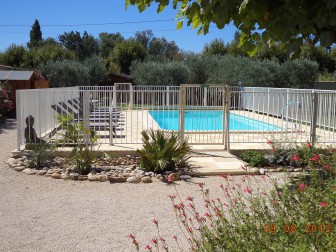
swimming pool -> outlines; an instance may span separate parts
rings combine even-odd
[[[185,130],[201,130],[218,131],[223,129],[222,121],[223,115],[223,111],[211,110],[192,110],[185,112]],[[229,129],[232,130],[255,131],[276,131],[281,130],[281,128],[271,124],[256,120],[246,117],[230,113],[230,122]],[[178,110],[162,111],[154,110],[149,112],[150,114],[158,124],[161,129],[174,130],[178,130]]]

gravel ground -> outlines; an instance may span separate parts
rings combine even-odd
[[[69,181],[57,180],[45,177],[24,175],[9,168],[5,162],[16,146],[16,128],[15,121],[7,121],[6,125],[0,128],[0,251],[98,251],[135,251],[127,236],[130,232],[136,236],[142,251],[156,233],[156,229],[152,222],[154,218],[159,220],[161,234],[166,237],[169,244],[174,244],[171,237],[176,234],[182,236],[169,200],[166,195],[175,193],[175,186],[169,186],[161,182],[155,182],[151,184],[111,184],[107,182]],[[218,188],[221,178],[215,177],[197,178],[192,183],[179,182],[176,187],[184,199],[187,195],[197,196],[199,188],[194,182],[203,181],[208,187]]]

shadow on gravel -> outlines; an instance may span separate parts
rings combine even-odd
[[[12,118],[6,118],[4,122],[0,122],[0,134],[6,133],[4,132],[7,130],[9,130],[16,129],[17,125],[16,119]]]

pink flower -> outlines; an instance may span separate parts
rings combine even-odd
[[[211,216],[207,211],[204,215],[209,218],[211,217]]]
[[[316,162],[317,162],[321,159],[320,158],[318,154],[315,154],[311,159],[311,161]]]
[[[192,233],[193,231],[191,227],[187,227],[189,228],[187,229],[189,233]]]
[[[298,189],[301,193],[306,187],[306,185],[302,183],[298,185]]]
[[[168,182],[174,182],[174,176],[171,174],[170,174],[167,179]]]
[[[158,223],[158,220],[154,219],[153,218],[152,223],[155,224],[157,227]]]
[[[327,206],[326,202],[320,202],[320,206],[322,207],[326,207]]]
[[[251,194],[251,191],[247,186],[244,190],[244,192]]]
[[[268,144],[270,145],[274,143],[270,140],[268,140],[267,143]]]
[[[310,142],[308,140],[306,144],[306,145],[308,148],[312,148],[312,146]]]
[[[199,187],[203,188],[204,184],[203,182],[199,182],[198,185]]]
[[[325,167],[325,169],[330,171],[331,169],[331,165],[329,164],[325,164],[324,169]]]
[[[173,235],[172,238],[176,240],[177,240],[177,236],[175,235]]]
[[[135,238],[135,236],[131,234],[130,234],[126,237],[133,239]]]
[[[272,148],[272,152],[276,152],[277,150],[274,148]]]
[[[145,248],[147,250],[151,251],[151,247],[147,244]]]
[[[189,196],[185,199],[188,201],[193,201],[193,198],[190,196]]]
[[[298,154],[296,152],[295,154],[293,154],[292,159],[294,162],[295,160],[295,162],[300,160],[300,158]]]
[[[157,244],[157,239],[154,238],[150,241],[154,244]]]
[[[228,176],[228,174],[222,174],[221,173],[220,178],[226,179]]]

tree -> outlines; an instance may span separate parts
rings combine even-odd
[[[203,54],[208,55],[225,55],[228,51],[228,50],[223,40],[221,39],[215,39],[209,44],[204,45]]]
[[[147,30],[143,31],[137,31],[135,35],[135,41],[142,44],[147,50],[148,48],[150,43],[154,36],[152,30]]]
[[[124,41],[124,37],[119,33],[105,33],[105,32],[99,34],[99,52],[101,57],[106,58],[107,58],[112,51],[113,51],[114,47]]]
[[[27,52],[24,46],[22,45],[11,44],[2,54],[2,59],[0,63],[10,66],[18,68],[22,66],[24,61],[24,57]]]
[[[133,5],[137,5],[140,12],[143,11],[154,2],[159,3],[157,12],[160,12],[173,1],[173,8],[178,9],[177,18],[181,18],[176,25],[179,30],[185,21],[188,25],[198,29],[198,33],[208,33],[211,23],[216,24],[219,29],[223,29],[227,25],[232,22],[241,33],[239,45],[251,55],[255,54],[257,46],[252,42],[261,38],[266,43],[272,45],[276,42],[281,42],[286,43],[288,52],[299,52],[300,47],[306,38],[310,38],[310,42],[314,45],[319,42],[324,47],[329,46],[336,41],[336,24],[335,20],[336,6],[336,0],[315,1],[309,0],[294,1],[296,0],[286,1],[282,0],[264,1],[238,0],[200,0],[196,1],[192,0],[126,0],[126,6]]]
[[[87,67],[88,68],[89,80],[89,85],[92,86],[96,86],[105,78],[106,74],[106,69],[104,65],[99,59],[97,56],[93,56],[93,57],[88,58],[83,61],[83,65]]]
[[[54,44],[54,43],[50,41],[45,43],[45,41],[42,41],[40,46],[31,49],[25,53],[23,60],[23,67],[27,68],[34,69],[39,67],[39,65],[43,64],[50,60],[50,61],[54,61],[67,59],[71,60],[76,58],[75,53],[67,49],[66,49],[59,44],[58,43]]]
[[[69,32],[71,33],[65,33],[59,36],[59,39],[62,45],[69,50],[74,51],[76,55],[79,60],[83,60],[87,58],[97,54],[98,52],[98,43],[96,39],[91,35],[89,35],[86,31],[84,32],[82,38],[78,31],[74,32],[74,31]]]
[[[117,45],[114,49],[111,55],[111,59],[120,66],[122,72],[127,74],[131,73],[129,69],[132,63],[132,61],[138,60],[143,61],[147,53],[145,47],[141,44],[137,43],[135,40],[129,39]]]
[[[30,42],[27,44],[29,48],[32,48],[37,46],[42,39],[42,32],[40,26],[39,21],[36,19],[34,23],[30,32]]]
[[[165,39],[167,38],[161,37],[163,38],[154,38],[149,42],[148,49],[148,53],[153,56],[156,57],[166,57],[164,58],[172,59],[178,54],[179,50],[178,46],[176,45],[174,41],[169,42]]]

